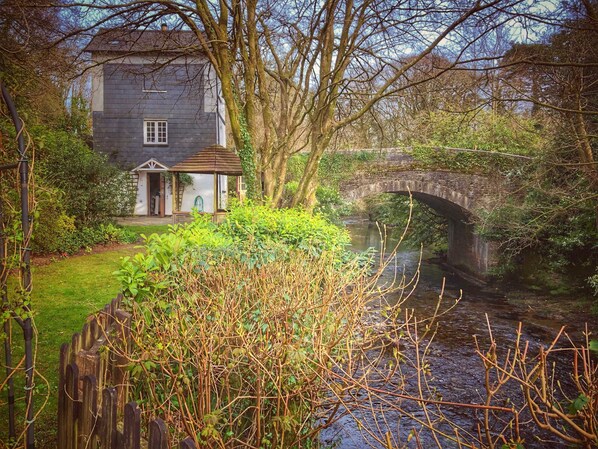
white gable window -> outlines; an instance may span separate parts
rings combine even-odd
[[[168,143],[167,120],[144,120],[144,144],[151,145],[167,145]]]

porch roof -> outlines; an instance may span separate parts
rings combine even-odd
[[[152,158],[147,161],[139,165],[131,170],[132,172],[141,171],[168,171],[168,167],[157,160]]]
[[[213,174],[221,174],[233,176],[242,176],[242,171],[241,162],[239,156],[232,151],[220,145],[215,144],[204,148],[194,155],[175,165],[168,170],[174,172]]]

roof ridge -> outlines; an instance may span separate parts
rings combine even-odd
[[[196,53],[202,51],[199,41],[194,31],[190,30],[174,29],[165,30],[117,28],[100,28],[83,50],[87,52],[102,52],[125,53],[133,54],[138,53],[159,52],[182,53]]]

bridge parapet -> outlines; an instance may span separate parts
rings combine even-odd
[[[405,161],[399,164],[388,164],[372,167],[366,172],[356,173],[354,177],[341,185],[341,194],[346,201],[353,201],[380,193],[407,193],[428,195],[450,203],[461,208],[467,213],[475,215],[476,209],[490,206],[497,198],[506,193],[503,180],[473,174],[439,170],[433,170],[414,169],[412,164]]]

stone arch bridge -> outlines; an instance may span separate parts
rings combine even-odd
[[[367,171],[355,173],[352,179],[345,181],[341,186],[341,194],[346,201],[356,201],[369,196],[382,193],[411,194],[413,198],[426,204],[448,219],[448,263],[458,270],[479,280],[486,280],[490,268],[497,262],[497,246],[474,233],[474,221],[481,210],[491,208],[499,198],[507,193],[504,180],[486,176],[441,170],[420,169],[408,155],[389,153],[381,160],[368,166]]]

